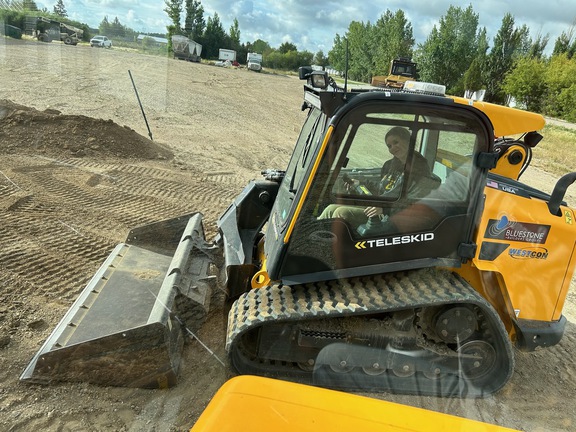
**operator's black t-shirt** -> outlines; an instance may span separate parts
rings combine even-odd
[[[396,187],[400,186],[404,173],[404,163],[398,158],[395,157],[385,162],[381,170],[381,180],[379,184],[378,192],[380,195],[389,193]],[[430,169],[426,160],[423,156],[416,152],[413,157],[411,167],[407,172],[411,186],[421,178],[430,176]]]

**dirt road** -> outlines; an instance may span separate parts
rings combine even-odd
[[[0,426],[1,430],[92,431],[187,431],[218,387],[233,373],[192,340],[186,345],[178,387],[164,391],[100,387],[86,384],[26,385],[17,381],[20,374],[114,245],[123,240],[131,227],[196,210],[204,212],[208,237],[215,234],[215,220],[250,179],[258,177],[260,169],[285,167],[305,115],[301,112],[302,83],[293,77],[220,68],[113,50],[35,43],[6,44],[0,39],[0,133],[0,371]],[[560,345],[534,353],[516,353],[515,376],[498,395],[477,401],[382,394],[378,397],[528,431],[564,431],[576,429],[576,408],[572,402],[576,388],[576,370],[572,362],[576,347],[576,301],[573,287],[565,310],[570,322]],[[216,307],[199,336],[220,358],[225,360],[223,318]],[[555,180],[546,173],[531,169],[526,174],[527,183],[548,191]],[[127,71],[132,71],[154,142],[144,139],[149,135]],[[576,203],[573,191],[566,200]]]

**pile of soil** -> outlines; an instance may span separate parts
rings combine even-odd
[[[0,149],[4,154],[16,153],[35,154],[39,153],[57,157],[82,157],[86,156],[115,157],[135,159],[172,159],[174,154],[167,146],[154,142],[142,136],[127,126],[121,126],[111,120],[96,119],[81,115],[65,115],[54,109],[48,109],[41,111],[5,100],[0,100]]]

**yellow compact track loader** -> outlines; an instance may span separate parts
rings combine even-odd
[[[225,290],[229,302],[226,348],[231,364],[241,374],[260,375],[348,391],[382,391],[426,395],[480,397],[500,390],[511,377],[514,367],[514,347],[529,351],[559,343],[567,320],[561,314],[576,262],[576,228],[574,210],[563,201],[566,190],[576,179],[576,172],[564,175],[549,195],[518,181],[529,164],[532,149],[540,140],[544,119],[539,115],[505,107],[444,96],[443,86],[411,81],[400,90],[340,88],[326,73],[301,67],[300,78],[305,79],[303,109],[309,111],[288,166],[283,170],[265,170],[263,180],[250,182],[218,220],[219,233],[213,241],[206,241],[199,212],[133,229],[124,244],[118,245],[20,377],[29,382],[84,381],[106,385],[165,387],[176,383],[184,330],[194,331],[202,325],[214,289]],[[394,187],[382,191],[383,168],[391,158],[385,136],[400,127],[408,138]],[[328,208],[348,208],[361,215],[365,208],[378,209],[377,215],[353,220],[326,214]],[[350,179],[361,188],[347,188]]]
[[[371,86],[382,87],[387,87],[401,89],[407,81],[411,81],[416,80],[418,75],[417,70],[417,64],[406,58],[398,58],[391,61],[388,75],[378,76],[373,76],[371,82]]]

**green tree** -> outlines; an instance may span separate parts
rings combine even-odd
[[[328,55],[328,59],[331,67],[343,73],[347,72],[350,79],[369,82],[373,74],[374,68],[374,52],[373,48],[374,44],[373,40],[374,36],[373,27],[370,23],[352,21],[349,25],[347,32],[343,37],[336,33],[333,46]]]
[[[569,58],[566,52],[561,54],[553,55],[550,60],[547,69],[545,78],[547,89],[547,93],[544,110],[546,114],[572,121],[576,121],[576,57]]]
[[[434,26],[426,41],[418,47],[415,58],[419,66],[422,81],[429,81],[445,85],[450,93],[455,94],[462,93],[464,89],[464,75],[474,59],[479,55],[479,39],[481,32],[478,31],[478,17],[471,5],[464,9],[450,5],[445,15],[441,19],[438,27]]]
[[[371,75],[388,75],[391,61],[396,58],[401,57],[412,59],[415,40],[414,42],[412,25],[407,20],[402,10],[398,10],[394,14],[388,9],[376,22],[373,29],[374,35],[370,36],[370,40],[373,44],[373,66],[371,69]]]
[[[182,4],[183,0],[165,0],[165,7],[164,12],[166,12],[170,19],[172,23],[171,25],[167,26],[168,51],[169,53],[173,51],[172,44],[172,35],[178,35],[182,34],[181,24],[180,23],[182,10],[183,8]]]
[[[467,91],[474,92],[482,89],[483,87],[481,61],[480,57],[476,57],[472,62],[470,66],[466,71],[464,75],[464,89]]]
[[[203,37],[203,51],[207,58],[218,58],[219,48],[231,48],[230,45],[229,38],[224,29],[220,20],[219,15],[215,12],[213,17],[209,17]]]
[[[552,55],[567,54],[568,59],[571,59],[576,53],[576,40],[574,37],[574,25],[572,25],[567,31],[563,31],[560,36],[556,39]]]
[[[563,89],[558,96],[557,101],[557,105],[561,108],[561,112],[560,117],[570,122],[576,122],[576,83],[574,83],[569,86]]]
[[[264,54],[262,55],[266,54],[271,53],[272,49],[268,42],[266,42],[260,39],[258,39],[252,43],[248,48],[250,52],[254,52]]]
[[[186,0],[186,13],[184,30],[186,35],[191,39],[197,42],[201,41],[206,25],[204,18],[204,9],[199,0]]]
[[[530,111],[537,112],[541,112],[544,100],[544,95],[547,89],[546,82],[547,65],[543,60],[533,57],[526,56],[519,58],[514,67],[506,76],[502,85],[502,90],[506,93],[514,97],[519,104]]]
[[[279,50],[274,50],[267,55],[266,60],[267,67],[283,70],[289,70],[296,71],[300,66],[312,64],[313,57],[314,55],[308,51],[299,52],[296,50],[291,50],[286,52],[282,52]]]
[[[108,20],[108,18],[106,15],[101,22],[99,26],[99,33],[105,35],[110,34],[110,30],[111,26]]]
[[[508,12],[503,18],[501,27],[494,38],[494,44],[488,56],[487,66],[484,81],[486,84],[486,91],[485,100],[491,102],[503,104],[506,100],[506,93],[502,88],[502,84],[506,75],[512,68],[516,60],[527,54],[527,48],[529,45],[529,31],[527,26],[523,26],[519,28],[515,28],[514,17]]]
[[[181,34],[181,14],[183,10],[183,0],[165,0],[165,7],[164,12],[166,12],[172,23],[173,27],[172,31],[176,34]]]
[[[328,59],[330,66],[339,71],[344,72],[346,68],[346,38],[336,34],[334,40],[332,49],[328,52]]]
[[[298,50],[295,44],[294,44],[290,42],[284,42],[279,46],[278,51],[281,54],[285,54],[291,51],[297,52]]]
[[[313,64],[314,53],[305,50],[297,53],[298,55],[298,60],[293,70],[298,70],[299,67],[303,65],[309,65]]]
[[[229,33],[232,49],[237,50],[239,50],[240,46],[240,32],[238,20],[235,17],[233,23],[230,29]]]
[[[37,11],[39,10],[37,4],[32,0],[23,0],[22,3],[22,5],[23,9],[33,11]]]
[[[110,25],[110,27],[109,32],[111,36],[124,37],[126,36],[126,30],[125,26],[121,24],[117,16]]]
[[[328,59],[324,54],[322,50],[319,50],[314,56],[312,62],[313,64],[323,66],[323,67],[328,65]]]
[[[541,59],[544,57],[544,50],[545,50],[550,38],[549,34],[543,36],[539,34],[534,41],[531,42],[528,52],[528,57],[532,58]]]
[[[156,43],[155,41],[152,37],[146,36],[142,39],[142,47],[144,51],[149,50],[155,47]]]
[[[350,23],[347,34],[349,54],[349,62],[348,75],[350,79],[366,82],[370,82],[372,75],[373,59],[374,53],[372,49],[371,36],[373,37],[372,24],[354,21]]]
[[[57,2],[53,9],[54,14],[55,14],[61,17],[66,17],[68,16],[63,0],[57,0]]]

